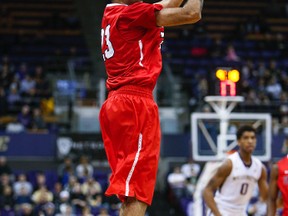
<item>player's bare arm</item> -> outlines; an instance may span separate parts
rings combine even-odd
[[[273,165],[270,176],[269,188],[268,205],[268,216],[274,216],[276,212],[276,202],[278,195],[278,190],[279,190],[277,186],[278,172],[278,167],[276,163],[275,165]]]
[[[215,174],[211,179],[203,191],[203,197],[207,206],[209,207],[215,216],[221,216],[221,215],[214,199],[214,194],[217,189],[223,184],[226,179],[230,174],[232,169],[232,163],[230,159],[227,159],[218,169]]]
[[[260,196],[264,202],[265,201],[266,201],[268,197],[268,189],[267,176],[267,172],[265,167],[263,166],[262,168],[261,175],[258,181],[259,193],[260,191]]]
[[[182,4],[183,0],[163,0],[155,3],[160,4],[164,7],[162,8],[169,8],[178,7]]]
[[[182,7],[169,8],[165,8],[161,10],[156,12],[156,22],[157,26],[172,26],[195,23],[201,19],[201,13],[203,4],[203,0],[188,0],[184,6]]]

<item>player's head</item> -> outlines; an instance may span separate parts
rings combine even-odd
[[[238,145],[240,149],[240,151],[244,151],[244,152],[252,154],[256,146],[256,131],[253,127],[248,125],[243,125],[245,126],[240,127],[237,132],[237,139]]]

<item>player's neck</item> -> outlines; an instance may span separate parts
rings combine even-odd
[[[245,166],[251,166],[252,161],[251,156],[251,154],[244,152],[240,150],[238,152],[240,157],[243,162]]]

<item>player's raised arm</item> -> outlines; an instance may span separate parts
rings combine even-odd
[[[267,172],[265,167],[263,165],[260,178],[258,181],[258,184],[260,196],[263,200],[264,201],[266,201],[268,197],[268,189],[267,176]]]
[[[217,189],[222,185],[228,176],[229,176],[232,169],[232,163],[230,159],[228,159],[219,167],[215,174],[211,179],[203,191],[203,197],[207,206],[209,207],[212,212],[215,216],[221,216],[221,214],[218,208],[214,199],[214,194]]]
[[[178,7],[182,4],[183,0],[163,0],[155,3],[160,4],[164,7],[162,8],[169,8]]]
[[[273,165],[270,176],[269,187],[268,205],[268,216],[274,216],[276,212],[276,202],[278,195],[278,190],[279,190],[277,186],[278,172],[278,167],[276,163],[275,165]]]
[[[195,23],[201,19],[201,14],[203,3],[204,0],[188,0],[183,7],[165,8],[161,10],[156,12],[156,24],[159,26],[172,26]]]

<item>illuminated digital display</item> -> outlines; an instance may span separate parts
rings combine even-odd
[[[238,70],[232,69],[218,69],[216,72],[216,76],[220,81],[220,95],[223,96],[235,96],[237,95],[236,88],[236,84],[239,80],[240,78],[240,74]]]

